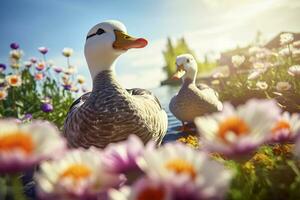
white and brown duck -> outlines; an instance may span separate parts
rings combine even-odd
[[[125,26],[120,22],[112,20],[95,25],[87,34],[85,46],[85,55],[90,72],[93,79],[93,90],[89,93],[85,94],[75,101],[71,107],[64,124],[64,135],[67,139],[68,143],[71,147],[83,147],[87,148],[93,146],[103,148],[110,143],[121,141],[126,139],[130,134],[134,134],[140,137],[145,143],[152,139],[159,145],[167,130],[168,121],[166,112],[162,108],[157,98],[149,91],[142,89],[125,89],[117,80],[115,74],[115,63],[117,58],[131,48],[142,48],[147,45],[147,41],[142,38],[134,38],[128,35]]]
[[[185,122],[189,123],[194,121],[195,117],[222,110],[223,106],[222,102],[218,99],[218,93],[207,85],[203,84],[196,85],[196,80],[198,68],[197,63],[193,56],[189,54],[183,54],[176,57],[176,62],[177,70],[173,77],[175,79],[182,79],[182,85],[178,93],[170,100],[169,108],[175,117],[181,121],[183,126],[181,130],[189,130]]]

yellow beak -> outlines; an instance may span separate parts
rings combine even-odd
[[[115,30],[114,32],[115,32],[116,39],[114,43],[113,44],[113,48],[119,50],[127,50],[133,48],[141,48],[145,47],[148,43],[146,39],[142,38],[135,38],[124,33],[125,32]]]
[[[175,73],[172,77],[173,80],[177,80],[181,78],[185,75],[186,71],[184,69],[183,65],[179,65],[178,67],[177,65],[177,71]]]

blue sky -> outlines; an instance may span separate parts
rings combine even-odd
[[[262,31],[266,40],[283,30],[300,32],[300,1],[296,0],[191,0],[187,1],[181,0],[134,0],[130,1],[118,0],[111,1],[95,0],[50,0],[46,1],[38,0],[0,0],[0,21],[1,25],[0,38],[0,62],[7,62],[7,58],[10,41],[17,41],[25,52],[25,59],[32,56],[38,56],[37,47],[45,46],[50,49],[48,57],[54,60],[57,65],[64,65],[64,59],[61,55],[61,48],[70,46],[75,52],[71,62],[78,67],[78,70],[89,78],[87,67],[83,55],[83,49],[86,33],[93,25],[107,19],[116,19],[122,21],[126,26],[130,34],[140,37],[146,37],[149,41],[149,46],[144,49],[130,51],[121,57],[117,65],[117,72],[121,83],[128,87],[156,87],[164,76],[161,69],[164,64],[161,52],[165,45],[166,37],[170,36],[174,39],[184,36],[199,57],[212,52],[216,53],[240,45],[245,45],[253,39],[257,30]]]

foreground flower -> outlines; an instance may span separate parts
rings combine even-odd
[[[11,119],[2,119],[0,122],[0,173],[11,173],[23,171],[32,168],[41,161],[47,159],[53,158],[53,155],[57,155],[61,153],[65,148],[65,142],[60,136],[56,127],[47,122],[39,121],[35,121],[31,123],[27,124],[21,124],[19,121]]]
[[[41,109],[42,111],[46,113],[49,113],[53,111],[53,105],[50,103],[45,103],[47,102],[43,103],[42,102]]]
[[[267,135],[271,130],[273,124],[280,114],[280,110],[275,101],[269,100],[258,100],[254,99],[248,101],[245,105],[241,105],[236,109],[231,105],[227,103],[221,113],[216,113],[209,116],[199,117],[194,120],[201,136],[203,148],[211,152],[216,152],[233,157],[243,155],[247,155],[257,148],[260,145],[266,141]]]
[[[171,188],[167,183],[160,182],[159,180],[155,180],[148,178],[142,178],[136,182],[132,187],[129,195],[128,200],[171,200],[176,198],[173,196]]]
[[[280,44],[282,45],[291,44],[289,43],[293,42],[294,38],[293,34],[289,33],[284,33],[280,35]]]
[[[70,151],[58,160],[48,161],[41,164],[40,171],[34,176],[37,183],[38,193],[41,199],[65,199],[63,200],[84,199],[94,200],[101,199],[106,199],[106,193],[108,189],[119,185],[122,179],[122,176],[111,173],[104,167],[104,163],[101,159],[101,153],[96,149],[92,148],[87,150],[79,149]]]
[[[273,142],[282,142],[293,141],[300,133],[300,115],[296,113],[292,114],[288,113],[289,112],[284,112],[278,119],[273,126],[272,130],[271,128],[270,140]]]
[[[66,57],[70,57],[73,53],[73,49],[71,48],[66,48],[68,47],[64,48],[62,51],[62,54]]]
[[[45,55],[48,51],[49,50],[45,47],[39,47],[38,50],[39,52]]]
[[[22,82],[21,76],[19,75],[10,75],[6,77],[6,79],[9,85],[13,87],[17,87],[21,86]]]
[[[232,56],[232,65],[233,63],[234,67],[238,67],[244,63],[245,59],[245,57],[244,56],[236,55],[234,56]]]
[[[11,43],[10,45],[11,49],[18,49],[19,48],[19,44],[14,42],[15,43]]]
[[[299,77],[300,75],[300,65],[294,65],[290,67],[289,66],[288,73],[292,76],[294,76],[297,77],[295,76]]]
[[[0,88],[0,100],[5,100],[7,96],[7,91],[6,90],[2,88],[1,90]]]
[[[290,90],[292,86],[291,85],[289,82],[278,82],[276,85],[276,90],[280,92],[283,91],[285,91]]]
[[[225,169],[223,165],[209,159],[207,155],[180,143],[168,143],[156,150],[150,150],[146,149],[143,158],[139,160],[138,165],[144,170],[148,177],[154,180],[159,180],[160,182],[167,183],[173,190],[177,199],[190,199],[191,196],[194,199],[210,199],[223,197],[224,194],[228,188],[232,173]]]
[[[1,63],[0,66],[0,72],[1,72],[5,71],[6,67],[6,65]]]
[[[266,82],[262,81],[258,81],[256,84],[257,87],[262,90],[266,90],[268,88],[268,84]]]

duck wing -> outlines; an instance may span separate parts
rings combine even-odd
[[[138,95],[143,96],[147,98],[153,99],[159,106],[162,110],[162,107],[157,97],[150,91],[145,89],[137,88],[133,88],[131,89],[126,89],[129,94],[134,95]]]
[[[69,111],[70,111],[79,107],[88,99],[91,94],[91,92],[90,92],[83,94],[83,95],[73,102],[69,109]]]
[[[218,109],[216,110],[221,111],[223,107],[223,105],[221,101],[219,100],[219,96],[218,92],[213,89],[207,85],[205,84],[197,84],[196,87],[197,87],[199,91],[198,91],[204,99],[206,101],[212,105],[213,105]]]

